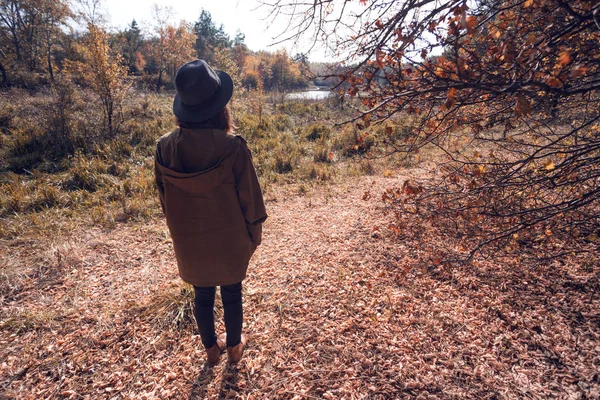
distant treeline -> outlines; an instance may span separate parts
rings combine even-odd
[[[150,29],[142,29],[135,19],[124,29],[114,31],[103,29],[107,38],[110,57],[126,69],[128,76],[139,86],[149,89],[173,88],[172,78],[180,65],[192,59],[201,58],[218,68],[226,70],[233,76],[237,84],[249,89],[285,91],[307,87],[311,84],[332,86],[336,79],[324,79],[317,76],[329,74],[330,69],[323,63],[311,65],[304,54],[298,54],[292,57],[283,50],[274,53],[250,51],[245,43],[245,35],[239,31],[232,39],[224,30],[223,25],[217,26],[209,12],[203,10],[195,23],[183,21],[177,24],[172,23],[173,12],[171,8],[152,5],[153,19]],[[16,86],[30,89],[53,82],[61,76],[73,71],[72,65],[93,60],[88,57],[90,26],[99,27],[106,26],[106,20],[98,12],[100,0],[80,0],[74,3],[64,0],[0,0],[0,87]]]

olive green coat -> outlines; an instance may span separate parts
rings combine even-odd
[[[262,225],[267,217],[262,195],[250,152],[244,139],[217,129],[191,129],[179,128],[160,138],[157,144],[155,160],[155,173],[161,204],[173,242],[180,275],[184,281],[199,287],[219,286],[237,283],[244,279],[249,261],[257,246],[261,243]]]

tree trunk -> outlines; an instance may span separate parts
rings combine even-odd
[[[112,100],[108,100],[107,114],[108,120],[108,133],[110,138],[112,138],[114,134],[113,119],[113,109]]]
[[[48,36],[47,55],[48,71],[50,76],[50,80],[53,84],[55,82],[54,77],[52,65],[51,54],[51,46],[50,39]]]
[[[158,79],[156,85],[156,90],[157,92],[161,89],[160,88],[162,81],[163,68],[162,67],[159,71],[159,74]]]
[[[2,81],[0,83],[0,87],[4,87],[8,86],[8,80],[6,71],[2,63],[0,61],[0,72],[2,77]]]
[[[52,69],[52,43],[50,35],[50,30],[47,26],[46,29],[46,56],[48,63],[48,72],[50,75],[50,82],[54,83],[54,72]]]
[[[15,47],[16,60],[19,62],[22,60],[21,49],[20,41],[19,40],[17,33],[14,31],[12,31],[13,37],[13,43]]]

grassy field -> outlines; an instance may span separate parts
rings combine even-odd
[[[0,114],[0,236],[10,238],[39,233],[69,231],[76,222],[113,228],[118,222],[141,221],[159,213],[153,179],[153,159],[156,139],[175,128],[171,107],[172,95],[133,92],[122,108],[123,121],[116,136],[107,138],[103,132],[102,115],[94,108],[93,98],[85,92],[68,88],[52,92],[32,94],[17,90],[1,93]],[[233,113],[238,133],[248,140],[262,185],[267,195],[273,184],[293,184],[301,194],[315,186],[330,182],[342,176],[356,176],[374,173],[379,163],[365,157],[377,144],[377,137],[384,127],[362,132],[351,124],[335,126],[351,116],[351,109],[341,110],[335,101],[313,101],[299,100],[276,104],[257,100],[254,94],[247,92],[233,101]]]

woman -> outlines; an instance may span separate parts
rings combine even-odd
[[[209,364],[216,364],[226,347],[229,363],[237,363],[240,359],[247,340],[242,331],[242,281],[245,277],[248,263],[257,246],[261,244],[262,224],[267,217],[261,191],[250,152],[243,138],[231,134],[233,126],[227,105],[233,93],[233,83],[231,77],[223,71],[215,71],[202,60],[196,60],[183,65],[175,75],[176,96],[172,107],[179,127],[158,140],[155,159],[155,175],[161,203],[171,235],[181,278],[195,287],[195,315]],[[214,326],[214,298],[216,285],[221,287],[226,333],[217,337]]]

